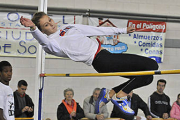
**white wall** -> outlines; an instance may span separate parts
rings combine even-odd
[[[71,8],[91,9],[102,10],[107,10],[125,12],[144,13],[152,14],[167,15],[180,15],[180,1],[178,0],[48,0],[48,6],[51,7]],[[0,0],[0,3],[9,4],[28,5],[36,6],[39,4],[38,0]]]
[[[63,90],[69,87],[74,89],[75,93],[74,99],[79,102],[82,107],[84,98],[92,94],[93,89],[96,87],[104,87],[111,88],[122,83],[127,80],[120,77],[88,77],[80,78],[50,77],[45,78],[44,99],[44,105],[43,114],[44,118],[50,117],[52,120],[56,120],[56,113],[58,104],[60,104],[63,98]],[[48,0],[48,7],[56,7],[86,9],[106,10],[124,12],[144,13],[148,14],[169,15],[173,15],[177,16],[180,15],[180,0]],[[5,57],[0,57],[0,61],[3,60],[8,60],[13,66],[13,77],[10,86],[16,91],[17,82],[21,79],[26,79],[29,85],[27,92],[34,100],[35,97],[34,92],[35,84],[35,72],[36,62],[35,58],[27,58]],[[46,59],[45,72],[48,73],[91,73],[96,71],[91,67],[89,67],[82,63],[76,63],[70,60],[54,59]],[[171,105],[176,99],[177,95],[179,92],[180,79],[180,75],[160,75],[156,76],[152,84],[146,87],[135,90],[143,99],[146,103],[148,97],[152,92],[156,90],[156,83],[159,78],[163,78],[167,80],[167,85],[165,89],[165,93],[170,96],[171,100]],[[180,48],[165,48],[164,61],[162,64],[159,64],[160,70],[173,69],[179,69],[180,67],[179,61],[180,61]],[[166,39],[180,39],[180,25],[176,23],[167,23],[167,28]],[[38,0],[0,0],[0,4],[7,4],[30,5],[37,6],[38,4]],[[108,103],[108,109],[110,113],[112,109],[112,103]],[[142,115],[142,112],[138,113]]]

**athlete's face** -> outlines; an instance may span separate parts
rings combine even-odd
[[[10,66],[4,66],[2,71],[0,73],[0,81],[4,84],[9,85],[9,81],[11,80],[12,76],[12,67]]]
[[[41,31],[44,33],[48,35],[55,33],[57,30],[57,25],[54,21],[54,20],[49,17],[50,16],[44,15],[39,21],[40,23]]]
[[[157,88],[157,92],[161,94],[162,94],[165,88],[165,83],[163,82],[158,82]]]

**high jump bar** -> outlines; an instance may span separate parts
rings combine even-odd
[[[160,71],[158,70],[156,71],[145,71],[129,72],[121,72],[105,73],[78,73],[62,74],[48,74],[44,73],[40,74],[40,77],[93,77],[108,76],[135,76],[150,75],[155,75],[170,74],[180,74],[180,70],[164,70]]]

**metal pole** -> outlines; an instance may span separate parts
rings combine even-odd
[[[37,105],[38,103],[38,106],[35,106],[35,112],[34,110],[35,114],[34,119],[37,120],[42,120],[42,114],[41,109],[42,111],[43,95],[43,88],[42,90],[43,83],[42,79],[39,75],[40,73],[44,73],[45,59],[45,53],[42,49],[42,46],[38,44],[37,49],[38,47],[38,50],[36,56],[36,69],[35,84],[35,101]],[[47,13],[47,0],[39,0],[39,2],[38,11],[42,11],[46,13]],[[41,95],[41,98],[37,97]]]

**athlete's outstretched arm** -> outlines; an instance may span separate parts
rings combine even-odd
[[[134,32],[135,30],[135,28],[129,27],[124,28],[110,27],[98,27],[87,25],[76,24],[72,24],[68,26],[74,26],[79,30],[86,36],[97,36],[112,35],[125,34]]]

